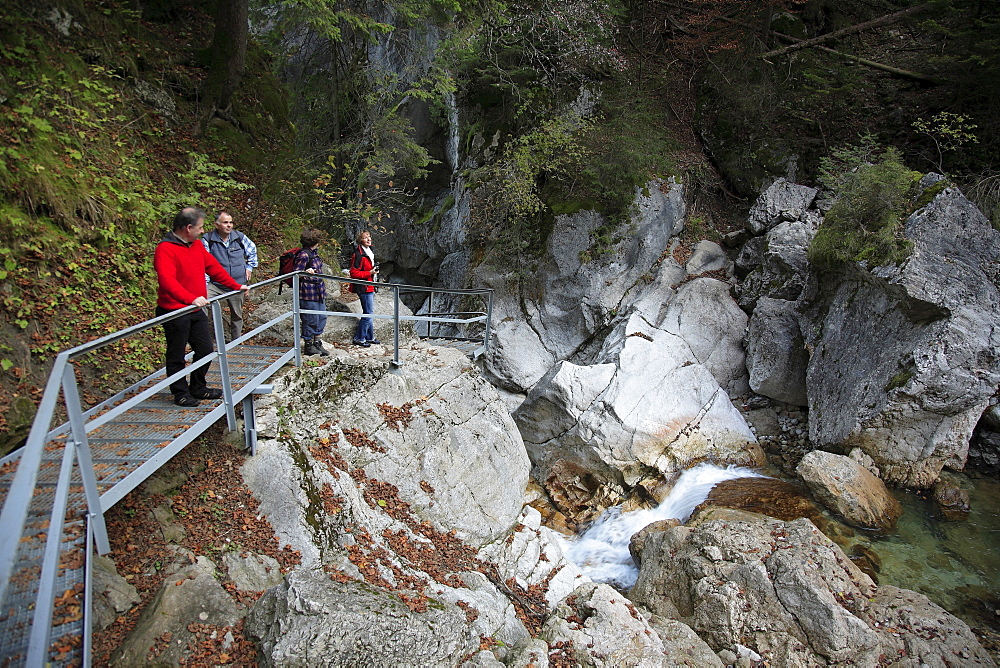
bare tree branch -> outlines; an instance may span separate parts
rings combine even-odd
[[[792,45],[764,53],[761,58],[765,60],[801,49],[811,47],[824,42],[896,22],[908,16],[930,9],[933,3],[925,3],[920,5],[907,8],[882,17],[858,24],[807,40],[802,40]]]

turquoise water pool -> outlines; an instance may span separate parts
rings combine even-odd
[[[1000,632],[1000,480],[961,476],[960,485],[969,492],[971,512],[965,521],[946,521],[939,515],[935,503],[922,495],[897,491],[896,495],[904,507],[904,513],[894,531],[887,535],[869,537],[869,546],[881,558],[881,567],[878,573],[879,582],[914,590],[922,593],[972,626]]]

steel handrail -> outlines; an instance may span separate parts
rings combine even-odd
[[[217,359],[224,359],[230,349],[288,318],[293,318],[295,360],[297,365],[302,364],[299,348],[299,314],[303,312],[345,317],[388,319],[414,321],[466,324],[485,321],[484,349],[489,343],[489,319],[493,295],[490,289],[448,289],[368,281],[327,274],[307,274],[321,279],[392,289],[395,299],[393,316],[322,311],[303,311],[298,304],[298,278],[308,272],[301,271],[264,280],[250,286],[251,291],[291,278],[294,287],[292,309],[229,343],[221,335],[221,324],[216,327],[217,350],[197,363],[161,380],[106,412],[100,412],[164,371],[157,372],[85,411],[77,404],[74,419],[54,429],[52,425],[60,395],[75,394],[75,372],[70,362],[94,351],[202,308],[194,305],[173,311],[60,352],[56,357],[25,445],[17,452],[18,466],[0,514],[0,525],[6,529],[0,533],[0,603],[5,600],[16,559],[19,542],[35,490],[45,445],[51,437],[81,431],[85,445],[85,434],[106,423],[198,366],[208,365]],[[463,312],[475,318],[443,318],[436,314],[428,316],[399,316],[399,296],[401,292],[434,292],[458,295],[486,295],[489,303],[487,313]],[[61,532],[61,522],[50,528],[46,551],[51,553],[60,540],[53,535]],[[239,292],[234,290],[207,299],[217,317],[218,303]],[[394,337],[394,363],[399,364],[398,325]],[[92,499],[88,499],[92,516],[102,513],[99,503],[95,509]],[[80,445],[79,440],[67,436],[67,448]],[[95,539],[96,544],[106,543],[106,535]],[[71,458],[80,461],[80,452]],[[57,505],[66,501],[56,498]],[[227,404],[233,403],[228,396]]]
[[[195,364],[168,377],[163,370],[156,372],[84,412],[77,396],[75,370],[71,362],[94,351],[204,307],[188,306],[60,352],[56,357],[25,445],[17,452],[18,466],[0,513],[0,605],[6,599],[20,541],[36,487],[45,445],[50,439],[66,434],[63,471],[55,493],[53,513],[46,539],[43,569],[52,576],[40,581],[30,641],[29,661],[42,660],[46,649],[45,639],[51,624],[54,572],[58,564],[58,552],[62,534],[62,520],[68,495],[68,472],[76,461],[81,471],[88,504],[87,545],[95,545],[100,553],[106,553],[109,548],[86,435],[154,394],[191,370],[218,360],[224,381],[228,380],[227,361],[229,350],[286,319],[293,318],[293,347],[296,366],[301,365],[299,313],[316,313],[341,317],[394,319],[394,364],[399,365],[399,321],[410,321],[441,322],[459,324],[486,322],[482,351],[488,346],[492,305],[492,289],[448,289],[375,282],[327,274],[311,274],[301,271],[261,281],[250,286],[251,291],[291,278],[293,283],[292,309],[227,344],[222,329],[221,302],[239,291],[230,291],[206,300],[214,315],[216,350]],[[392,290],[394,294],[393,315],[367,314],[304,310],[300,308],[298,284],[301,275]],[[421,292],[487,296],[487,311],[407,316],[398,315],[401,292]],[[235,428],[234,398],[228,386],[223,392],[230,429]],[[53,430],[52,424],[62,394],[70,420]],[[114,404],[161,373],[162,379],[120,403]],[[448,318],[443,315],[469,315],[473,318]]]

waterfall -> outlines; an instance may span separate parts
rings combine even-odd
[[[458,110],[454,93],[448,90],[444,95],[444,99],[447,109],[448,131],[448,137],[446,147],[446,153],[448,164],[451,169],[453,175],[458,171],[459,163],[459,123]]]
[[[709,464],[701,464],[686,471],[680,476],[667,498],[656,509],[646,509],[623,513],[620,506],[609,508],[581,536],[563,541],[563,548],[567,559],[579,566],[583,572],[595,581],[614,585],[622,589],[628,589],[635,583],[638,572],[629,552],[629,541],[634,534],[655,521],[672,518],[685,522],[699,503],[704,501],[713,487],[721,481],[747,477],[765,477],[750,469],[738,467],[724,468]]]

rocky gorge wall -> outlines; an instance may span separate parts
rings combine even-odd
[[[331,359],[283,372],[274,382],[274,393],[260,399],[258,452],[239,471],[283,545],[301,555],[301,563],[283,576],[274,560],[246,548],[215,560],[177,550],[164,583],[112,660],[116,666],[148,661],[175,666],[189,659],[184,649],[208,630],[238,628],[256,645],[258,665],[347,666],[674,666],[870,664],[893,659],[904,665],[993,665],[968,626],[917,593],[875,584],[807,520],[783,521],[751,513],[706,509],[684,526],[650,527],[633,538],[633,552],[641,566],[637,585],[626,593],[592,581],[564,557],[563,542],[527,502],[533,495],[526,448],[501,396],[461,353],[408,339],[401,353],[402,367],[394,370],[383,351],[333,349]],[[107,568],[98,583],[98,607],[111,618],[134,604],[127,581]]]

